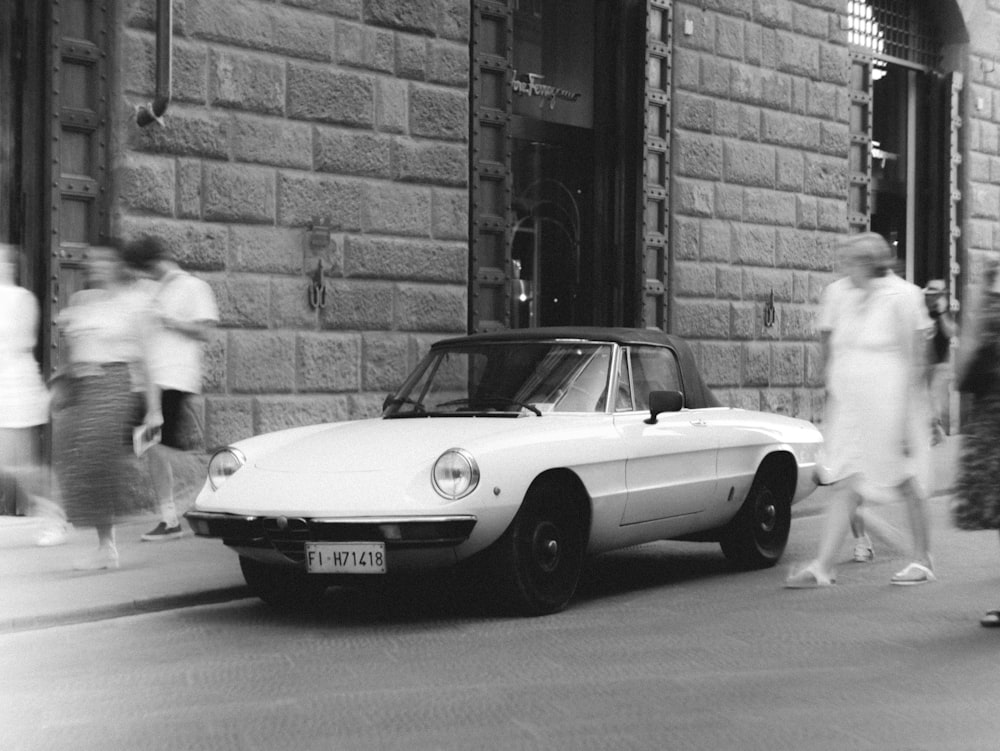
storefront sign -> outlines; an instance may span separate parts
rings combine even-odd
[[[550,109],[554,108],[556,99],[574,102],[581,98],[581,93],[572,91],[559,87],[541,83],[544,76],[535,73],[519,74],[515,69],[512,84],[512,89],[514,93],[522,96],[537,97],[543,98],[538,107],[544,107],[547,100]]]

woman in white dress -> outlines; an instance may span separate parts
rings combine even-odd
[[[41,376],[38,363],[34,356],[39,324],[39,306],[34,294],[16,284],[16,248],[0,242],[0,467],[5,475],[0,481],[8,513],[24,513],[48,517],[52,520],[51,528],[43,531],[38,543],[45,545],[58,544],[65,540],[64,519],[60,506],[51,500],[51,485],[48,472],[41,464],[40,450],[41,428],[49,420],[49,395]]]
[[[833,492],[817,558],[787,579],[786,586],[793,588],[825,586],[835,582],[834,563],[846,533],[863,501],[877,502],[905,497],[913,536],[914,561],[892,578],[894,584],[919,584],[934,580],[925,503],[929,487],[929,412],[924,376],[926,371],[926,339],[931,323],[919,288],[897,277],[890,269],[896,261],[885,239],[873,232],[847,237],[837,252],[846,275],[828,286],[823,293],[819,318],[827,395],[820,482]]]

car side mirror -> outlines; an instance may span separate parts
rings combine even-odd
[[[650,417],[644,421],[647,424],[656,424],[658,414],[665,412],[677,412],[684,408],[684,396],[681,392],[673,390],[654,390],[649,393],[649,399]]]

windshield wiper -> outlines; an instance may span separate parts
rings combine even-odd
[[[406,397],[393,397],[385,401],[384,408],[391,406],[398,406],[406,404],[414,406],[414,414],[426,414],[426,408],[422,402]]]
[[[537,407],[532,404],[524,403],[509,397],[494,396],[496,397],[489,397],[465,398],[447,401],[436,405],[435,408],[465,405],[474,408],[478,406],[499,405],[514,405],[528,410],[541,417],[542,413]]]

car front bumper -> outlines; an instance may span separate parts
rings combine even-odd
[[[196,536],[220,539],[226,545],[259,558],[283,558],[287,563],[304,564],[306,541],[327,542],[384,542],[388,554],[410,559],[412,553],[455,548],[468,539],[477,521],[473,515],[453,515],[410,517],[381,517],[315,518],[233,514],[191,510],[184,515]]]

